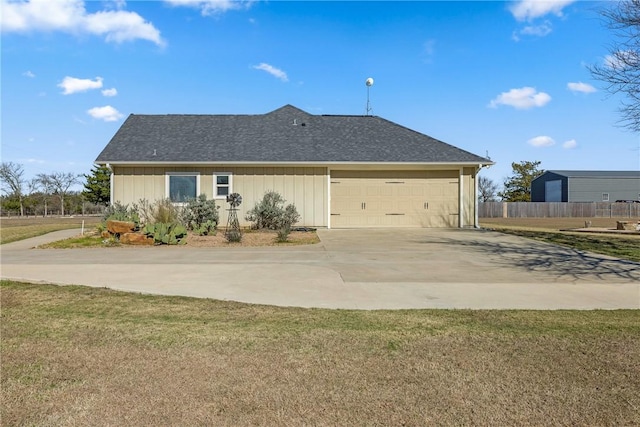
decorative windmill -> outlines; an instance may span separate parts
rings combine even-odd
[[[238,206],[242,203],[242,196],[237,193],[232,193],[227,196],[226,200],[230,205],[230,209],[228,209],[229,215],[225,234],[225,238],[230,242],[237,242],[241,241],[242,235],[237,215]]]

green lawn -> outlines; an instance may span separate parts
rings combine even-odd
[[[268,307],[212,300],[130,294],[95,288],[34,285],[6,281],[1,283],[2,395],[1,416],[3,425],[461,425],[639,425],[640,417],[640,324],[637,311],[500,311],[444,310],[358,311]]]

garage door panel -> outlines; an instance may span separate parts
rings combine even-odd
[[[451,227],[457,225],[458,186],[457,180],[453,181],[457,176],[458,171],[332,171],[331,188],[331,227]]]

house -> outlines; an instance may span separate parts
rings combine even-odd
[[[111,201],[130,205],[144,199],[151,201],[167,197],[178,204],[201,193],[220,202],[221,223],[226,223],[227,211],[226,196],[234,191],[243,197],[239,219],[269,190],[275,190],[296,207],[301,216],[299,225],[317,227],[462,227],[477,226],[477,174],[482,167],[493,164],[488,160],[377,116],[333,115],[312,115],[289,104],[266,114],[245,115],[130,115],[97,158],[95,163],[109,166],[112,172]]]
[[[549,170],[533,180],[531,186],[531,201],[536,202],[613,202],[621,200],[630,201],[640,201],[640,171],[581,171]]]

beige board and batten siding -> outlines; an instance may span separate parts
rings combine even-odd
[[[214,177],[220,173],[231,173],[231,191],[238,193],[244,198],[238,212],[238,217],[242,226],[250,225],[244,219],[247,211],[269,191],[275,191],[281,194],[288,204],[293,202],[301,216],[298,226],[327,227],[327,202],[328,198],[327,167],[242,167],[234,166],[196,167],[192,166],[178,167],[133,167],[112,165],[114,175],[113,186],[113,201],[131,205],[145,199],[151,201],[167,198],[166,177],[168,173],[198,173],[200,193],[206,195],[208,199],[215,198]],[[229,206],[224,198],[217,198],[216,202],[220,209],[220,224],[226,226]]]
[[[458,227],[459,220],[460,170],[404,170],[364,171],[332,170],[330,179],[331,191],[331,228],[368,227]],[[464,208],[465,216],[470,215],[470,210]],[[469,185],[470,179],[464,178],[465,184]]]

